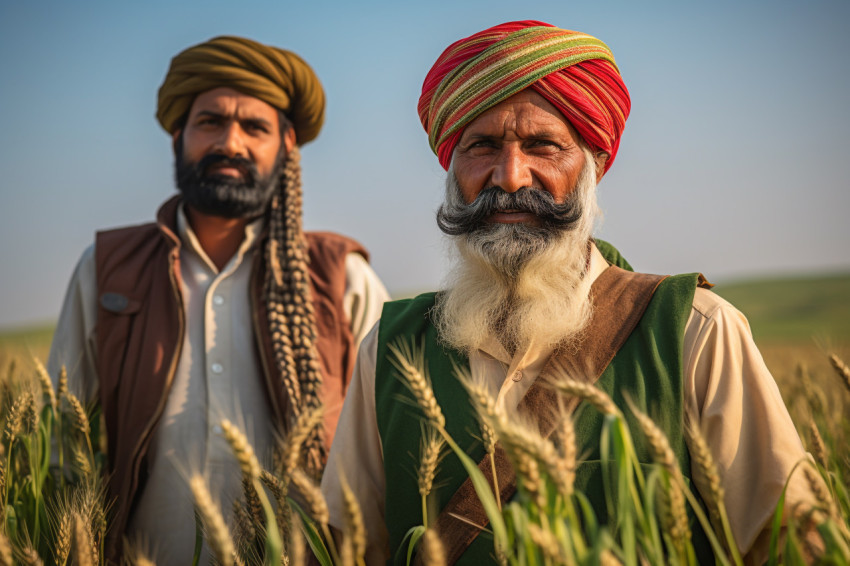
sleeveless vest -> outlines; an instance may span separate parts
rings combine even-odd
[[[107,555],[119,559],[120,543],[135,499],[141,492],[145,479],[140,474],[153,432],[163,412],[180,355],[185,325],[180,276],[180,241],[177,235],[176,220],[180,197],[173,197],[159,209],[157,222],[97,233],[95,248],[99,304],[96,329],[97,363],[101,406],[107,433],[108,495],[115,500],[115,513]],[[322,395],[326,403],[343,400],[356,354],[347,314],[343,310],[343,297],[346,287],[345,256],[355,251],[368,259],[368,253],[355,241],[333,233],[306,233],[309,249],[309,270],[318,337],[316,344],[323,377]],[[273,370],[274,353],[262,291],[265,275],[264,236],[255,248],[251,276],[251,304],[254,322],[252,331],[256,341],[270,401],[279,428],[284,432],[288,422],[289,400],[279,376]],[[332,441],[338,415],[327,414],[324,425],[328,447]]]
[[[386,517],[392,561],[404,564],[404,550],[398,552],[407,531],[422,522],[421,503],[416,476],[423,415],[418,406],[399,399],[410,399],[410,394],[396,374],[389,357],[388,345],[400,338],[424,347],[426,364],[437,401],[442,408],[448,432],[474,461],[481,461],[485,454],[477,421],[464,388],[454,376],[453,367],[469,367],[468,359],[461,353],[442,344],[429,317],[435,303],[435,294],[429,293],[415,298],[385,304],[380,325],[375,387],[377,419],[384,454]],[[659,284],[642,317],[595,384],[610,395],[626,416],[640,463],[653,463],[651,450],[624,399],[630,398],[639,409],[652,417],[669,438],[685,478],[690,478],[690,460],[683,434],[682,343],[684,328],[691,310],[695,287],[702,281],[697,273],[667,278]],[[608,521],[600,472],[599,442],[604,417],[582,402],[575,413],[577,453],[584,456],[576,472],[575,489],[588,497],[601,523]],[[443,509],[468,476],[458,458],[452,453],[441,461],[432,495],[438,509]],[[458,559],[457,564],[494,564],[492,536],[482,532]],[[692,524],[698,555],[712,556],[704,534],[697,524]],[[621,257],[617,263],[628,265]]]

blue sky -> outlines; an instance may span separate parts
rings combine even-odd
[[[156,93],[174,53],[216,35],[237,34],[296,51],[310,63],[323,81],[328,99],[326,126],[317,140],[303,148],[306,228],[344,232],[362,241],[372,252],[373,264],[393,294],[435,288],[445,273],[445,245],[433,221],[445,179],[417,119],[416,104],[423,77],[447,44],[495,24],[516,19],[537,19],[595,35],[611,46],[632,97],[632,109],[617,160],[598,190],[606,220],[598,234],[616,245],[638,270],[660,273],[699,271],[719,281],[773,274],[817,273],[850,270],[850,178],[847,165],[850,88],[850,2],[510,2],[496,1],[240,2],[0,2],[0,242],[0,328],[55,319],[73,266],[98,229],[148,221],[173,190],[171,143],[154,119]]]

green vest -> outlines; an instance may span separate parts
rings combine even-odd
[[[446,419],[446,430],[474,461],[479,461],[486,455],[476,418],[464,388],[454,376],[453,367],[468,367],[468,359],[461,353],[442,345],[428,316],[435,303],[435,293],[426,293],[415,298],[385,303],[379,329],[375,390],[377,419],[384,454],[386,518],[392,560],[397,564],[405,564],[405,550],[398,552],[406,533],[422,521],[421,500],[418,490],[417,469],[424,416],[392,365],[388,346],[400,338],[424,347],[427,370],[438,402]],[[640,463],[653,463],[651,450],[625,401],[627,397],[641,410],[652,417],[668,438],[685,477],[690,478],[690,460],[683,434],[682,340],[698,280],[698,273],[667,278],[660,284],[639,323],[596,383],[624,410]],[[589,498],[602,524],[608,520],[600,475],[599,448],[603,419],[599,412],[582,404],[576,410],[577,453],[585,456],[577,470],[575,487]],[[431,496],[441,510],[468,476],[456,456],[450,454],[440,463]],[[483,531],[459,560],[458,564],[492,563],[492,536]],[[695,549],[701,558],[708,546],[701,529],[693,523]]]

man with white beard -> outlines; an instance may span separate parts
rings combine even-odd
[[[333,527],[344,528],[346,484],[358,498],[368,533],[367,564],[405,563],[407,532],[424,520],[416,469],[420,445],[426,435],[423,412],[413,402],[393,363],[393,348],[402,341],[419,348],[448,432],[470,457],[488,467],[474,409],[455,369],[463,368],[482,381],[502,408],[531,414],[543,421],[557,418],[540,384],[560,367],[607,392],[635,425],[625,399],[653,417],[670,442],[683,475],[707,495],[707,483],[691,471],[687,423],[702,430],[724,481],[726,506],[736,544],[749,562],[763,562],[770,537],[770,521],[791,470],[806,455],[776,386],[752,340],[746,320],[736,309],[712,293],[700,273],[667,277],[634,273],[615,249],[591,236],[597,218],[596,185],[614,161],[631,102],[609,49],[599,39],[528,20],[499,25],[454,43],[445,50],[425,79],[418,109],[433,150],[448,173],[446,198],[437,215],[438,225],[457,248],[455,262],[443,291],[385,304],[380,322],[363,341],[323,481]],[[435,525],[448,551],[450,564],[493,563],[492,538],[477,536],[487,517],[474,507],[467,476],[457,458],[449,454],[441,462],[429,497],[440,513]],[[584,455],[576,472],[576,490],[586,493],[601,521],[607,520],[599,464],[600,415],[582,410],[576,424],[578,453]],[[811,497],[808,488],[792,480],[784,500],[789,508]],[[693,544],[700,558],[714,562],[703,531],[692,522]],[[653,461],[647,446],[636,446],[641,462]],[[513,493],[500,483],[503,501]]]

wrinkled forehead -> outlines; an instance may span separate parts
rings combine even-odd
[[[484,111],[463,128],[460,139],[461,143],[474,137],[485,136],[502,137],[513,135],[523,138],[544,137],[557,137],[581,145],[586,145],[578,132],[560,110],[534,90],[527,89],[511,97]]]
[[[255,96],[241,92],[231,87],[224,86],[211,89],[198,94],[193,100],[188,115],[195,115],[201,112],[213,112],[227,116],[266,118],[270,119],[280,113],[279,109]]]

